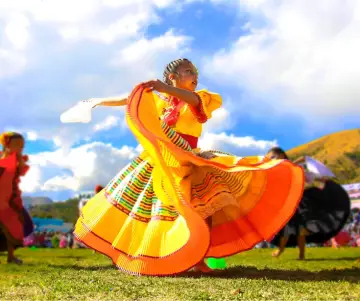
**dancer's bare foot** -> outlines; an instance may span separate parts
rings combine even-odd
[[[276,250],[272,253],[272,256],[278,258],[284,251],[285,250],[278,249]]]
[[[209,268],[205,262],[203,261],[199,263],[193,268],[194,273],[195,272],[209,273],[215,270],[212,270],[214,269]]]
[[[7,261],[7,263],[13,263],[18,265],[22,265],[23,263],[24,262],[20,259],[16,257],[12,257],[14,258],[9,258]]]

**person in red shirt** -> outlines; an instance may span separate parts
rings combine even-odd
[[[23,262],[19,258],[15,257],[14,253],[16,248],[23,246],[24,237],[29,235],[33,232],[34,226],[28,213],[24,208],[21,195],[22,193],[19,187],[20,178],[28,172],[29,168],[27,155],[23,155],[23,151],[25,144],[25,140],[21,134],[13,132],[7,132],[0,135],[0,143],[2,146],[2,150],[0,153],[0,251],[7,250],[8,254],[7,263],[21,264]]]

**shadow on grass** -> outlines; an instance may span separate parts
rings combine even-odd
[[[325,281],[344,281],[352,283],[360,283],[360,266],[357,265],[352,268],[340,269],[330,269],[318,271],[317,272],[299,269],[297,270],[272,269],[268,268],[263,269],[259,269],[255,267],[243,266],[231,267],[225,270],[208,274],[193,272],[185,272],[181,274],[172,276],[178,278],[198,278],[202,277],[232,279],[265,279],[291,281],[306,281],[310,282]],[[94,266],[83,266],[75,264],[61,265],[49,264],[49,268],[65,270],[87,271],[118,270],[114,265]],[[356,261],[356,258],[352,257],[344,257],[342,258],[328,258],[308,259],[305,261]]]
[[[53,257],[55,258],[59,258],[74,259],[78,260],[82,259],[86,259],[88,257],[84,256],[80,256],[72,255],[68,256],[64,255],[57,255]]]
[[[79,270],[88,271],[92,271],[111,270],[117,270],[117,268],[116,267],[112,265],[96,266],[82,266],[74,264],[65,265],[61,265],[47,264],[47,267],[55,269],[67,270],[69,269],[79,271]]]
[[[314,258],[306,259],[305,261],[313,262],[330,261],[356,261],[357,259],[357,257],[341,257],[339,258]]]
[[[234,278],[278,280],[291,281],[307,281],[311,282],[320,281],[344,281],[354,283],[360,283],[360,267],[349,268],[345,269],[338,269],[324,270],[316,272],[313,272],[305,270],[291,270],[269,269],[258,269],[254,267],[249,267],[244,266],[240,267],[232,267],[222,271],[217,271],[210,274],[204,274],[192,272],[186,272],[176,277],[184,277],[197,278],[201,277],[220,278],[234,279]]]

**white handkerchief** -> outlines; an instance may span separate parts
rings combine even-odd
[[[101,103],[103,99],[93,99],[89,100],[81,101],[78,103],[73,107],[61,114],[60,119],[62,123],[88,123],[90,122],[92,117],[91,113],[93,107]]]

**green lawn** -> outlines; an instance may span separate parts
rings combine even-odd
[[[360,248],[333,249],[329,248],[308,248],[307,253],[308,260],[303,262],[297,261],[297,249],[288,249],[279,260],[271,258],[271,249],[254,250],[234,256],[228,259],[229,269],[215,276],[202,276],[195,274],[173,277],[137,277],[121,273],[110,265],[110,261],[102,255],[94,254],[89,250],[64,250],[38,249],[34,250],[26,249],[20,250],[16,253],[26,262],[23,266],[7,265],[5,254],[0,255],[0,300],[145,300],[360,300],[360,262],[356,260],[360,257]]]

